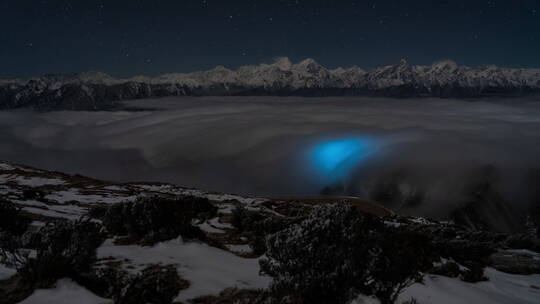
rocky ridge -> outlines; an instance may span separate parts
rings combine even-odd
[[[414,97],[442,97],[473,98],[491,96],[520,96],[540,93],[540,69],[501,68],[494,66],[471,67],[459,65],[452,61],[446,60],[425,66],[408,64],[405,60],[395,65],[366,70],[357,67],[330,69],[324,67],[311,58],[295,63],[284,57],[270,64],[249,65],[233,69],[220,66],[207,71],[165,74],[156,77],[138,76],[122,79],[115,78],[103,73],[85,73],[69,76],[48,76],[33,78],[27,80],[15,79],[0,80],[0,109],[30,107],[43,110],[66,109],[81,110],[110,109],[118,106],[118,101],[154,97],[191,95],[195,96],[208,95],[267,95],[290,96],[383,96],[403,98]]]

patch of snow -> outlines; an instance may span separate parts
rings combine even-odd
[[[81,304],[110,304],[114,303],[110,300],[99,297],[83,287],[82,287],[70,279],[62,279],[57,281],[54,288],[50,289],[39,289],[34,291],[31,296],[19,303],[20,304],[70,304],[74,303]]]
[[[144,247],[132,245],[128,246],[116,246],[108,239],[97,251],[98,258],[104,258],[111,257],[130,260],[131,265],[139,266],[135,271],[140,270],[143,265],[154,264],[175,264],[181,276],[192,283],[189,288],[181,291],[175,301],[183,301],[204,295],[217,294],[226,288],[233,287],[255,289],[268,287],[271,278],[259,275],[260,268],[257,259],[241,258],[229,252],[202,243],[192,242],[185,243],[180,239],[159,243],[152,247]]]
[[[36,177],[27,177],[23,178],[18,178],[14,180],[12,180],[21,185],[35,187],[43,186],[48,185],[60,185],[65,184],[65,180]]]
[[[46,196],[47,199],[55,201],[61,203],[66,203],[71,201],[75,201],[81,203],[104,203],[111,204],[118,203],[126,201],[131,201],[135,200],[138,196],[126,196],[107,194],[100,195],[96,194],[84,194],[80,193],[76,188],[70,188],[72,189],[62,191],[58,191],[50,194]]]
[[[516,254],[529,256],[533,259],[536,260],[540,260],[540,253],[535,252],[530,250],[524,249],[507,249],[502,251],[503,253],[507,253],[512,254],[510,253]]]
[[[535,304],[539,303],[540,295],[540,274],[528,275],[514,275],[501,272],[491,268],[486,268],[485,274],[489,279],[489,281],[474,283],[468,283],[455,279],[442,276],[430,275],[424,277],[424,284],[416,283],[406,288],[398,298],[397,304],[415,298],[421,304],[431,303],[444,304],[466,303],[485,304]]]
[[[47,216],[64,218],[69,219],[77,219],[87,213],[87,209],[76,205],[63,205],[49,204],[33,200],[28,200],[24,201],[18,200],[14,200],[14,202],[23,207],[23,210],[35,214],[45,215]]]
[[[373,297],[360,294],[352,301],[348,304],[380,304],[380,301],[377,299]]]
[[[32,207],[23,207],[22,210],[34,214],[57,218],[64,218],[70,220],[76,220],[80,218],[80,214],[72,214],[59,211],[55,211],[51,210]]]
[[[219,205],[218,206],[218,213],[221,214],[232,214],[233,210],[237,207],[235,205],[231,204],[221,204]]]
[[[230,224],[226,223],[222,223],[219,219],[219,217],[214,218],[209,220],[210,225],[211,225],[218,228],[226,229],[230,229],[235,228]]]
[[[32,221],[30,225],[34,227],[43,227],[47,224],[45,222],[41,221]]]
[[[402,224],[398,222],[390,221],[386,220],[385,222],[384,220],[384,224],[387,226],[397,228],[401,226]]]
[[[170,185],[165,184],[161,185],[154,185],[138,184],[134,184],[132,185],[147,191],[158,192],[163,192],[170,193],[170,192],[174,187]]]
[[[251,253],[252,251],[252,250],[251,246],[247,244],[241,245],[226,244],[225,247],[226,247],[231,251],[237,253]]]
[[[245,205],[249,205],[257,203],[261,203],[267,201],[266,199],[259,198],[243,197],[238,195],[226,194],[206,194],[206,196],[209,200],[221,202],[221,201],[234,200],[235,200]]]
[[[0,263],[0,280],[8,279],[10,277],[16,274],[16,269],[11,268],[6,266],[6,265]]]
[[[33,177],[21,176],[13,174],[2,174],[0,177],[0,182],[2,183],[13,182],[19,185],[34,187],[49,185],[60,185],[65,183],[65,181],[57,179],[46,178],[38,177]]]
[[[225,233],[225,231],[214,227],[206,221],[202,223],[197,225],[199,228],[205,232],[210,233]]]
[[[116,191],[125,191],[126,189],[126,188],[115,185],[110,185],[103,188],[103,189],[107,190]]]
[[[6,163],[0,163],[0,170],[8,171],[13,170],[17,169],[16,168]]]

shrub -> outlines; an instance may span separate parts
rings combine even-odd
[[[21,214],[21,208],[10,201],[0,197],[0,262],[9,266],[18,268],[19,267],[26,262],[26,255],[20,250],[22,247],[22,236],[28,229],[31,220]]]
[[[140,303],[155,304],[170,304],[178,294],[180,290],[188,287],[189,283],[180,278],[175,267],[170,265],[167,266],[153,265],[146,268],[138,275],[131,279],[128,285],[124,287],[121,293],[114,297],[115,303],[120,304],[136,304]]]
[[[433,262],[439,259],[431,243],[431,238],[425,234],[393,228],[387,228],[387,230],[383,230],[377,242],[381,252],[375,257],[371,263],[372,268],[371,273],[375,281],[370,287],[370,291],[383,301],[393,303],[400,290],[405,287],[412,280],[421,280],[421,275],[418,271],[425,271],[433,267]]]
[[[31,221],[29,218],[25,217],[21,214],[21,208],[16,205],[12,202],[4,198],[0,197],[0,232],[7,232],[12,234],[18,236],[22,235],[27,229]]]
[[[131,274],[122,268],[120,264],[112,263],[104,267],[101,265],[93,268],[89,271],[85,273],[78,279],[78,283],[84,286],[96,294],[103,297],[113,299],[116,304],[122,304],[155,303],[155,304],[170,303],[178,294],[180,290],[189,287],[189,282],[180,278],[174,265],[150,265],[137,274]]]
[[[251,246],[255,254],[260,255],[264,254],[266,251],[266,237],[272,234],[282,230],[288,227],[298,219],[276,216],[252,211],[248,211],[243,205],[233,209],[231,222],[234,227],[245,234],[251,241]]]
[[[25,265],[20,269],[20,273],[25,281],[30,283],[35,287],[47,287],[53,284],[59,279],[65,277],[77,278],[79,274],[89,269],[96,257],[96,249],[104,240],[104,235],[100,232],[101,226],[93,222],[86,220],[72,221],[60,221],[49,223],[34,235],[30,244],[36,251],[36,257],[29,259]]]
[[[273,278],[271,289],[275,297],[282,299],[288,298],[305,303],[347,303],[358,293],[377,296],[383,303],[392,303],[406,283],[419,276],[419,271],[431,266],[433,254],[429,238],[419,234],[387,228],[379,218],[362,214],[348,204],[317,206],[309,216],[301,222],[267,237],[267,259],[261,260],[261,270]]]
[[[24,200],[44,200],[46,193],[40,190],[34,189],[26,189],[25,191],[24,189],[22,195]]]
[[[138,239],[143,244],[151,244],[175,238],[179,235],[189,239],[201,237],[202,233],[200,229],[192,225],[192,219],[199,217],[208,217],[216,214],[217,208],[209,203],[207,199],[188,196],[173,199],[157,196],[140,198],[133,202],[126,202],[113,205],[109,207],[102,222],[111,234],[127,236]]]

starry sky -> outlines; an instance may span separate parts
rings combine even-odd
[[[461,64],[472,65],[493,64],[510,67],[540,67],[540,0],[382,0],[360,1],[318,0],[303,1],[257,0],[100,0],[0,0],[0,77],[24,77],[48,74],[64,74],[88,71],[101,71],[119,77],[142,74],[155,75],[170,72],[189,72],[223,65],[233,68],[241,65],[272,61],[275,57],[288,56],[293,62],[310,57],[329,68],[357,65],[364,68],[395,64],[403,57],[413,64],[429,64],[440,59],[451,59]]]

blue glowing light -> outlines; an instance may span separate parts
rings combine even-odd
[[[374,151],[374,146],[371,140],[363,138],[347,138],[343,139],[327,141],[318,144],[313,147],[312,154],[312,159],[314,167],[326,178],[341,178],[348,174],[354,167],[358,165],[360,161],[364,159]]]

